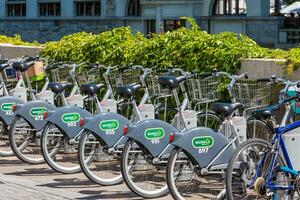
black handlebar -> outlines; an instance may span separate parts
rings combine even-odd
[[[201,72],[199,75],[199,77],[206,78],[206,77],[213,76],[213,73],[209,72]]]
[[[260,78],[255,81],[259,82],[270,82],[271,80],[271,78]]]

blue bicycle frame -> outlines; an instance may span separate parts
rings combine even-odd
[[[271,163],[271,167],[269,173],[265,173],[267,174],[265,178],[266,182],[266,188],[269,189],[274,192],[273,199],[273,200],[277,199],[276,195],[276,191],[279,190],[295,190],[294,185],[286,185],[286,186],[274,184],[272,180],[273,174],[280,150],[281,150],[286,166],[280,168],[279,170],[288,173],[293,177],[297,176],[298,175],[298,171],[293,168],[288,152],[283,139],[282,136],[286,133],[290,131],[299,127],[300,127],[300,121],[297,121],[293,123],[282,127],[280,127],[275,129],[275,134],[272,140],[272,145],[275,151]],[[257,177],[261,176],[261,172],[262,164],[264,164],[266,159],[266,155],[265,155],[258,166],[255,177],[250,185],[251,186],[253,186],[254,182],[257,178]]]

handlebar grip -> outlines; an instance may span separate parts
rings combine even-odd
[[[203,78],[208,77],[213,75],[213,73],[209,72],[203,72],[198,75]]]
[[[269,78],[260,78],[255,81],[259,82],[270,82],[272,80]]]
[[[290,101],[295,100],[299,98],[299,95],[296,95],[285,99],[278,104],[281,105]]]
[[[156,70],[156,72],[165,73],[171,71],[168,69],[160,69]]]

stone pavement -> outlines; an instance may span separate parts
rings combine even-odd
[[[77,199],[92,199],[111,200],[115,199],[124,200],[137,200],[141,199],[131,192],[128,189],[124,184],[105,187],[94,184],[85,177],[82,173],[67,175],[56,173],[45,164],[39,165],[30,165],[23,163],[14,157],[0,157],[0,200],[42,200],[48,200]],[[170,196],[159,198],[161,200],[172,200]]]

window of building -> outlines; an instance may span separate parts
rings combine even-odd
[[[213,10],[213,14],[216,15],[245,15],[246,13],[246,4],[245,0],[215,0]]]
[[[38,4],[39,8],[39,15],[42,16],[60,16],[61,14],[61,6],[60,2],[43,2],[42,4],[42,2]]]
[[[7,0],[6,3],[7,12],[7,16],[26,16],[26,0]]]
[[[76,16],[99,16],[101,15],[100,6],[100,0],[96,0],[98,1],[75,1]]]
[[[142,11],[141,7],[140,0],[129,0],[128,9],[128,16],[140,16],[142,15]]]
[[[164,31],[166,32],[176,30],[180,28],[181,27],[186,27],[186,21],[184,20],[165,20],[164,23]]]
[[[157,32],[156,31],[156,20],[146,20],[146,33],[147,35],[153,33]]]

